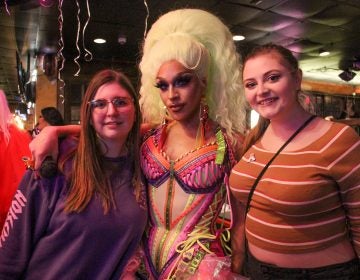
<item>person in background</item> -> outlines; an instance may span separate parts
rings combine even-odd
[[[62,116],[60,112],[54,107],[46,107],[41,110],[41,114],[39,117],[38,129],[41,131],[43,128],[49,125],[54,126],[59,126],[64,125],[64,121]]]
[[[22,157],[30,157],[31,155],[29,148],[29,144],[31,140],[29,133],[25,130],[22,130],[16,126],[13,115],[10,111],[4,90],[0,90],[0,175],[0,231],[1,231],[7,215],[14,194],[26,169],[24,162],[22,161]]]
[[[47,126],[62,126],[64,125],[64,121],[62,116],[60,112],[54,107],[46,107],[41,110],[41,113],[38,118],[38,122],[33,130],[33,137],[34,137],[39,134],[42,129]]]
[[[126,266],[138,248],[147,220],[146,199],[139,168],[139,146],[140,136],[139,132],[141,117],[137,95],[129,80],[121,73],[111,70],[103,70],[95,75],[87,88],[81,107],[81,116],[80,135],[78,141],[74,138],[67,138],[60,143],[59,173],[51,178],[37,178],[32,170],[27,171],[12,201],[18,206],[9,209],[12,213],[6,221],[0,239],[0,279],[120,279],[121,275],[127,270]]]
[[[241,65],[230,31],[219,18],[203,10],[195,9],[179,9],[164,14],[153,24],[145,39],[140,67],[141,75],[140,101],[145,123],[153,124],[157,127],[146,134],[140,151],[142,170],[148,184],[148,196],[151,220],[144,243],[148,270],[152,279],[232,279],[236,276],[230,273],[230,262],[226,263],[226,247],[221,241],[221,230],[216,225],[217,219],[227,197],[227,181],[230,170],[236,161],[235,151],[240,144],[239,134],[245,130],[245,100],[242,94]]]
[[[143,127],[156,127],[145,134],[140,152],[141,166],[147,185],[151,221],[144,239],[145,254],[147,259],[147,279],[211,279],[217,277],[225,279],[239,278],[230,272],[230,260],[226,256],[226,243],[221,241],[221,228],[217,227],[217,220],[227,197],[227,185],[229,172],[236,161],[236,153],[241,143],[241,135],[245,127],[245,99],[242,93],[241,64],[230,31],[219,18],[203,10],[195,9],[180,9],[166,13],[155,22],[148,33],[143,46],[143,54],[140,64],[141,78],[140,103],[144,118]],[[76,132],[76,125],[46,129],[32,145],[37,167],[45,156],[57,157],[57,151],[47,150],[51,143],[64,133]]]
[[[242,158],[232,171],[230,177],[230,186],[233,198],[234,224],[232,232],[233,271],[240,273],[244,267],[251,279],[360,279],[360,156],[360,138],[351,127],[310,115],[298,102],[298,94],[301,88],[302,73],[294,56],[289,50],[279,45],[267,44],[253,49],[244,60],[243,77],[246,98],[252,108],[260,114],[260,122],[245,138]],[[246,240],[242,237],[245,228]],[[245,265],[244,255],[248,257]]]

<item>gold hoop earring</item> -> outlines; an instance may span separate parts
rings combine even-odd
[[[206,101],[202,101],[200,104],[200,114],[199,119],[200,117],[200,122],[204,124],[205,125],[208,119],[209,107],[206,103]]]
[[[209,107],[206,103],[205,99],[202,99],[200,103],[199,119],[200,119],[199,125],[196,138],[196,142],[199,147],[204,145],[205,143],[205,135],[207,127],[207,123],[209,115]]]

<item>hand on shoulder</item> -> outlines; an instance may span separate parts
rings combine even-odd
[[[55,160],[57,160],[58,154],[58,138],[57,127],[53,126],[47,126],[30,142],[29,147],[32,154],[33,159],[35,162],[35,170],[39,170],[41,164],[46,157],[51,156]]]

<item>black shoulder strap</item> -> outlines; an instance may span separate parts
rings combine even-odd
[[[257,177],[249,193],[249,194],[246,207],[246,212],[244,213],[247,213],[250,207],[250,204],[253,194],[258,183],[266,171],[269,166],[273,161],[286,146],[292,141],[295,136],[309,124],[309,123],[317,116],[313,115],[305,121],[294,133],[279,149],[265,166]]]

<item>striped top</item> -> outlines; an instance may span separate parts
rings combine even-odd
[[[333,123],[330,128],[323,136],[306,147],[297,151],[281,152],[269,167],[258,184],[253,195],[246,221],[246,235],[249,243],[270,251],[289,254],[304,253],[327,248],[345,239],[350,233],[358,256],[360,256],[360,138],[352,128],[339,123]],[[249,192],[257,176],[275,153],[264,150],[259,141],[248,150],[240,161],[233,169],[230,176],[230,188],[236,199],[246,205]],[[349,218],[349,231],[346,226],[346,218]]]

